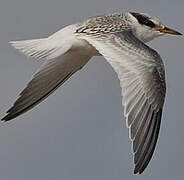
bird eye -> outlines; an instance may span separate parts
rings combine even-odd
[[[155,25],[152,21],[148,20],[145,21],[141,24],[143,24],[152,28],[156,26]]]

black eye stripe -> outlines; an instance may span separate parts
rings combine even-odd
[[[147,20],[149,21],[144,21],[143,24],[147,26],[152,27],[152,28],[156,26],[155,25],[152,21]]]
[[[139,23],[150,27],[152,28],[155,27],[155,24],[146,17],[140,14],[131,12],[132,15],[137,19]]]

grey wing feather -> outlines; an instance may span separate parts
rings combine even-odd
[[[28,84],[26,88],[20,93],[20,97],[17,99],[12,108],[10,108],[7,112],[8,114],[1,120],[6,121],[8,121],[20,115],[29,110],[45,99],[47,97],[66,81],[69,77],[87,63],[91,57],[84,56],[78,53],[73,52],[71,53],[70,51],[66,53],[57,58],[49,60],[44,64],[41,67],[38,72],[34,75],[32,79]]]
[[[129,129],[130,138],[132,141],[132,149],[134,154],[134,158],[135,168],[134,173],[142,173],[147,166],[153,154],[156,144],[159,132],[162,113],[163,106],[165,98],[166,87],[165,82],[165,77],[164,66],[161,58],[156,51],[155,51],[136,38],[131,31],[125,30],[120,33],[111,33],[107,34],[97,35],[81,33],[78,34],[79,37],[86,40],[98,50],[107,60],[115,70],[119,78],[122,91],[123,98],[122,103],[124,107],[124,114],[126,118],[127,126]]]

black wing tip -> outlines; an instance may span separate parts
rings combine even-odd
[[[14,106],[13,106],[6,111],[6,115],[0,120],[3,122],[5,122],[13,119],[17,116],[17,112],[16,114],[14,110],[13,111]]]
[[[136,168],[135,166],[134,170],[134,174],[137,175],[139,175],[143,173],[146,168],[147,167],[143,168]]]
[[[16,112],[12,109],[14,108],[12,107],[5,113],[7,113],[1,120],[1,121],[6,122],[11,120],[15,118],[21,114],[21,112]]]
[[[137,175],[139,174],[139,172],[135,167],[134,169],[134,174]]]
[[[1,119],[1,121],[6,122],[11,120],[15,118],[16,116],[11,114],[7,114],[6,116]]]
[[[142,164],[139,163],[135,164],[134,173],[134,174],[138,175],[136,174],[142,174],[147,167],[149,163],[153,156],[153,154],[155,151],[156,146],[159,134],[160,127],[162,114],[162,109],[160,109],[157,113],[155,130],[154,130],[156,134],[155,135],[155,140],[153,146],[149,155],[146,159],[146,161]]]
[[[138,171],[134,169],[134,175],[139,175],[142,174]]]

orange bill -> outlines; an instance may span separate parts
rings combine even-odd
[[[183,35],[181,33],[167,27],[164,27],[164,28],[160,30],[160,32],[169,34],[178,35]]]

